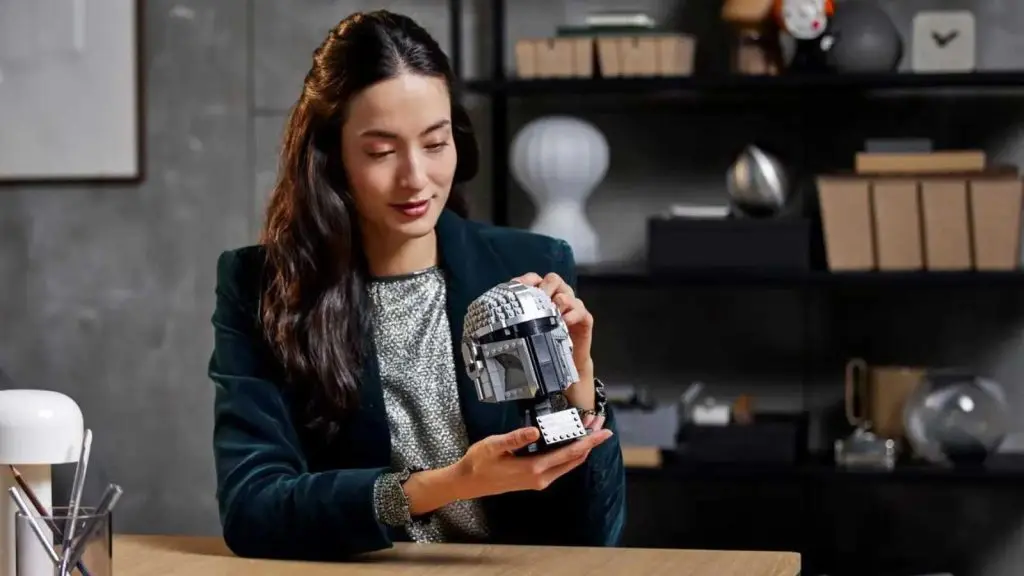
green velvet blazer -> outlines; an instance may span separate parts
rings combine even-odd
[[[258,311],[266,257],[261,246],[251,246],[221,253],[217,266],[216,306],[212,318],[215,342],[208,373],[215,386],[215,421],[213,443],[220,514],[226,544],[239,556],[315,560],[341,560],[354,554],[387,548],[395,541],[409,540],[404,530],[390,528],[376,521],[372,501],[374,480],[390,466],[390,435],[376,360],[372,359],[364,365],[360,381],[361,407],[343,423],[341,432],[329,441],[297,424],[300,407],[281,377],[282,371],[259,327]],[[625,517],[625,482],[620,443],[616,435],[591,452],[587,462],[543,490],[518,492],[483,498],[493,543],[510,544],[615,546],[619,540]],[[572,252],[565,242],[523,231],[470,222],[445,209],[436,227],[441,265],[447,277],[448,312],[456,362],[459,354],[464,314],[471,301],[496,284],[528,272],[556,272],[575,288],[576,276]],[[512,403],[481,403],[460,362],[457,368],[460,405],[471,442],[518,428],[521,418]],[[605,425],[615,431],[615,417],[610,411]]]

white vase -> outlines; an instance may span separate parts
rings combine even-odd
[[[580,264],[593,264],[600,260],[598,236],[586,216],[585,203],[606,174],[609,166],[609,145],[603,134],[591,124],[580,119],[568,116],[547,116],[531,121],[516,134],[510,149],[510,166],[513,177],[532,199],[537,208],[537,215],[530,229],[534,232],[565,240],[573,250],[576,262]]]

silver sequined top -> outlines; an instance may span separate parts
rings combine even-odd
[[[416,469],[435,469],[452,464],[465,454],[469,443],[460,408],[451,335],[447,313],[445,281],[441,270],[435,267],[415,274],[379,279],[372,282],[369,291],[373,308],[374,336],[392,447],[392,466],[395,470]],[[420,542],[469,541],[486,538],[487,532],[483,510],[478,501],[459,501],[444,507],[433,514],[429,523],[414,523],[405,527],[411,539]],[[393,475],[384,474],[375,487],[375,506],[379,518],[387,524],[387,517],[394,517],[396,500],[402,497]]]

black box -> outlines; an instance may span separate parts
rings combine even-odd
[[[762,269],[804,271],[811,269],[811,226],[809,220],[801,218],[758,219],[748,218],[702,219],[675,217],[656,217],[648,220],[647,257],[649,268],[654,271],[705,269]]]
[[[681,462],[696,463],[762,463],[795,464],[804,458],[808,440],[808,415],[803,413],[793,414],[757,414],[751,424],[732,424],[721,426],[710,426],[686,425],[681,428],[678,435],[677,457]]]

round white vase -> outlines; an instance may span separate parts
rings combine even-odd
[[[586,201],[606,175],[609,164],[609,145],[603,134],[593,125],[583,120],[568,116],[545,116],[529,122],[514,137],[510,151],[510,166],[513,177],[532,199],[537,208],[537,214],[530,231],[565,240],[572,247],[577,264],[593,264],[600,260],[598,236],[586,216],[585,207]]]

